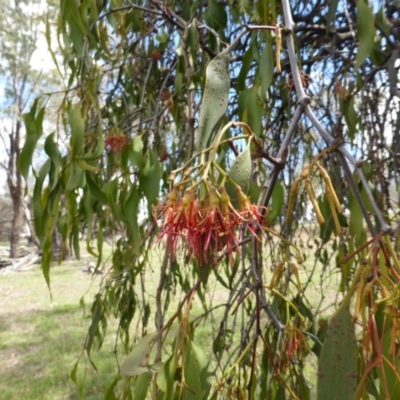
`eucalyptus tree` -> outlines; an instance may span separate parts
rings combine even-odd
[[[0,103],[0,129],[1,147],[0,166],[6,179],[7,185],[12,201],[12,227],[10,231],[10,257],[18,257],[20,249],[21,235],[24,224],[24,183],[21,171],[18,167],[18,160],[20,156],[25,132],[23,121],[23,114],[29,110],[36,97],[45,90],[53,91],[55,87],[51,87],[52,77],[48,70],[44,72],[40,62],[37,44],[41,42],[44,47],[46,42],[43,35],[45,26],[44,11],[48,12],[48,7],[44,8],[44,2],[39,0],[18,0],[10,2],[2,0],[0,4],[0,87],[2,93]]]
[[[399,396],[398,358],[399,288],[399,203],[398,76],[399,10],[395,2],[383,1],[371,8],[366,1],[277,1],[88,1],[79,2],[60,1],[58,31],[69,85],[60,108],[60,130],[70,133],[67,154],[59,151],[57,133],[46,138],[45,149],[48,158],[37,175],[33,198],[37,233],[43,249],[43,273],[49,285],[52,232],[57,227],[79,258],[81,232],[85,230],[86,248],[108,272],[92,306],[92,318],[85,346],[89,360],[96,345],[102,345],[110,315],[119,319],[116,355],[123,360],[105,397],[163,398],[310,398],[318,387],[318,399]],[[33,107],[27,143],[32,146],[40,135],[41,116]],[[114,238],[111,258],[103,256],[105,236]],[[316,362],[315,377],[306,376]],[[71,375],[77,380],[77,363]],[[21,160],[27,169],[31,159]]]

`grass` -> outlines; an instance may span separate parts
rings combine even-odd
[[[76,386],[70,378],[71,370],[82,352],[89,321],[85,319],[83,310],[79,305],[80,298],[85,295],[86,301],[90,304],[91,296],[96,290],[100,281],[99,277],[92,279],[90,275],[82,272],[75,262],[69,262],[61,266],[54,267],[51,274],[53,298],[50,299],[49,292],[39,267],[29,271],[0,276],[0,291],[2,295],[2,305],[0,312],[0,399],[79,399],[85,391],[87,399],[102,399],[106,387],[111,383],[113,376],[109,372],[115,369],[115,359],[111,351],[102,350],[93,356],[98,370],[97,374],[89,364],[86,369],[86,377],[83,392],[79,393]]]
[[[99,287],[101,276],[95,276],[82,272],[82,266],[90,261],[87,254],[83,254],[84,262],[71,260],[52,268],[51,275],[52,299],[39,266],[31,270],[7,275],[0,275],[0,293],[2,293],[2,306],[0,310],[0,399],[101,399],[115,377],[116,369],[116,360],[112,351],[115,340],[116,324],[111,323],[105,343],[100,351],[92,354],[98,372],[95,371],[87,360],[80,361],[77,377],[80,382],[80,388],[71,380],[70,375],[75,364],[83,352],[84,343],[90,321],[78,303],[83,296],[88,307]],[[217,330],[224,308],[219,308],[197,327],[195,335],[195,343],[203,349],[209,357],[212,352],[211,341]],[[159,266],[162,260],[154,254],[146,274],[146,291],[151,299],[159,280]],[[209,304],[223,304],[229,293],[211,276],[206,297]],[[308,292],[311,293],[312,307],[317,307],[321,289],[318,274],[313,280]],[[335,282],[324,282],[326,301],[332,302],[338,283],[336,276],[332,276]],[[316,362],[315,357],[309,360],[309,367],[304,371],[310,383],[315,384]],[[305,283],[314,260],[309,260],[300,270],[300,280]],[[204,312],[196,299],[192,305],[191,320]],[[177,304],[183,293],[178,293],[172,302]],[[172,304],[171,312],[175,310]]]

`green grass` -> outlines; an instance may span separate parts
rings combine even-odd
[[[80,298],[85,294],[86,302],[90,304],[91,296],[96,290],[100,281],[99,277],[92,280],[91,276],[83,272],[72,261],[62,266],[54,267],[51,274],[53,299],[50,299],[49,292],[39,267],[29,271],[0,276],[0,293],[2,293],[2,305],[0,312],[0,399],[79,399],[85,393],[87,399],[100,399],[113,378],[111,371],[115,371],[115,358],[107,345],[104,350],[94,353],[94,360],[98,369],[98,373],[87,363],[86,376],[82,392],[78,392],[77,388],[70,378],[71,369],[82,353],[89,320],[85,318],[83,310],[79,305]],[[110,329],[110,342],[112,339],[112,329]],[[83,374],[79,374],[80,380]]]
[[[92,259],[85,253],[82,262],[70,260],[52,268],[51,273],[52,298],[38,265],[33,270],[4,275],[0,275],[0,292],[2,296],[2,305],[0,309],[0,399],[102,399],[106,390],[112,382],[117,371],[116,359],[113,353],[117,323],[111,321],[105,342],[101,350],[92,353],[97,372],[85,358],[83,348],[90,320],[78,303],[83,296],[88,308],[99,287],[102,277],[98,275],[94,277],[82,271],[82,267]],[[194,342],[211,358],[212,354],[212,341],[217,331],[225,308],[220,307],[200,322],[195,332]],[[146,274],[146,291],[154,314],[154,296],[158,284],[161,256],[153,253]],[[217,282],[214,276],[210,276],[206,297],[209,306],[224,303],[228,296],[228,291]],[[308,298],[313,309],[320,304],[320,266],[308,289]],[[335,273],[328,281],[323,281],[326,307],[334,301],[337,286],[339,282]],[[310,356],[305,373],[309,381],[314,387],[316,378],[316,357]],[[300,279],[303,285],[308,278],[314,259],[310,259],[299,269]],[[190,317],[192,321],[204,312],[198,298],[194,298],[191,308]],[[167,317],[171,316],[184,293],[179,291],[173,298]],[[71,370],[82,355],[77,374],[80,388],[70,379]],[[154,323],[150,320],[148,332],[155,331]],[[265,278],[268,283],[272,273],[268,269]],[[238,330],[232,334],[237,341],[240,335]],[[111,253],[111,248],[107,249],[107,253]]]

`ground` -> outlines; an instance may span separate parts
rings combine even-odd
[[[82,261],[71,260],[51,268],[51,296],[38,264],[31,270],[0,275],[0,290],[2,302],[0,309],[0,400],[19,399],[102,399],[107,388],[115,378],[116,368],[116,360],[113,353],[117,323],[111,322],[105,344],[100,351],[92,353],[97,369],[97,373],[89,362],[81,362],[77,375],[77,385],[71,378],[71,372],[78,359],[85,354],[83,350],[87,331],[90,322],[88,313],[93,297],[100,285],[102,275],[92,275],[81,270],[93,260],[84,251]],[[311,294],[312,308],[318,307],[321,289],[325,297],[321,309],[327,311],[326,307],[335,300],[339,274],[324,277],[321,281],[321,267],[317,265],[317,272],[310,282],[309,293],[315,293],[315,297]],[[195,342],[211,353],[210,341],[213,329],[219,324],[212,318],[196,330]],[[156,286],[159,276],[158,266],[161,262],[161,257],[153,257],[147,274],[148,290],[155,293]],[[214,301],[227,298],[227,293],[213,277],[209,283],[208,297]],[[300,269],[300,277],[302,284],[306,282],[315,265],[313,260],[309,260]],[[316,358],[309,360],[309,367],[305,372],[310,382],[315,381],[316,367]],[[196,302],[190,314],[202,313],[201,306],[197,309]],[[216,316],[223,311],[218,309]],[[111,254],[111,248],[106,252]]]
[[[86,262],[69,261],[62,265],[53,267],[51,275],[52,299],[39,266],[29,271],[19,272],[0,276],[0,290],[2,301],[0,313],[0,399],[76,399],[82,397],[76,386],[69,377],[74,364],[82,353],[89,320],[85,317],[84,308],[78,303],[81,299],[89,305],[101,279],[99,275],[92,276],[81,271]],[[90,399],[103,399],[105,387],[112,382],[113,374],[104,372],[114,370],[116,360],[111,352],[106,350],[94,355],[98,370],[97,374],[88,364],[86,382],[80,393],[86,392],[86,397]]]

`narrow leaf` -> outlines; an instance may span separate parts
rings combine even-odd
[[[284,190],[282,185],[279,180],[277,180],[272,193],[272,203],[269,209],[268,215],[267,216],[267,220],[269,224],[273,224],[277,217],[279,216],[283,206],[284,202]]]
[[[228,176],[238,185],[242,188],[242,191],[246,194],[249,188],[251,177],[251,161],[250,142],[246,148],[235,160],[228,172]],[[236,189],[233,184],[228,183],[226,188],[231,199],[231,201],[235,202],[237,198],[237,194]]]
[[[159,195],[159,189],[160,179],[161,175],[160,166],[157,156],[154,151],[150,149],[146,155],[146,161],[144,167],[140,170],[139,185],[140,189],[144,194],[148,202],[149,208],[151,208],[151,205],[155,203],[157,198]]]
[[[270,40],[266,40],[265,48],[261,55],[259,65],[259,70],[261,81],[261,95],[263,99],[266,99],[266,94],[272,82],[274,65],[273,60],[273,56],[271,42]],[[267,38],[269,38],[269,33],[266,33]]]
[[[69,121],[71,130],[71,134],[70,143],[72,156],[78,156],[82,154],[84,145],[84,123],[83,119],[81,115],[81,105],[77,104],[69,113]]]
[[[372,9],[368,5],[364,0],[358,0],[357,5],[357,11],[358,23],[357,36],[360,42],[356,58],[355,66],[355,70],[358,70],[363,63],[370,54],[373,48],[374,41],[376,30],[374,23],[374,17]]]
[[[23,115],[23,120],[25,125],[26,131],[26,136],[25,143],[22,149],[20,156],[18,160],[18,165],[20,170],[23,177],[27,180],[30,166],[32,161],[33,154],[36,147],[37,142],[43,133],[42,125],[44,116],[45,109],[43,108],[36,114],[36,109],[38,100],[35,100],[29,112]]]
[[[106,205],[108,202],[107,194],[98,186],[92,178],[89,172],[86,172],[86,181],[88,185],[90,191],[93,197],[99,201],[103,204]]]
[[[145,400],[146,398],[147,392],[150,385],[150,380],[151,376],[149,372],[145,372],[138,376],[134,386],[133,397],[136,400]]]
[[[206,78],[205,87],[202,100],[200,118],[196,141],[196,146],[199,151],[204,150],[213,139],[218,130],[227,109],[230,84],[229,65],[229,49],[226,49],[215,57],[210,63],[206,70]]]
[[[140,375],[143,371],[143,367],[147,366],[148,360],[152,346],[159,336],[161,332],[154,332],[143,337],[137,342],[131,352],[123,362],[121,366],[120,370],[123,375],[132,376]]]

